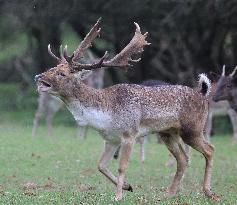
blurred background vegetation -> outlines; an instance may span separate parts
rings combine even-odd
[[[18,110],[33,113],[37,105],[37,95],[33,79],[35,75],[53,66],[53,59],[48,55],[47,46],[50,42],[53,51],[58,53],[58,46],[67,44],[70,52],[74,50],[98,18],[102,17],[102,29],[100,38],[95,41],[91,50],[95,55],[100,56],[107,50],[113,55],[121,50],[130,40],[134,32],[133,22],[139,23],[143,33],[149,31],[148,41],[153,44],[146,48],[142,56],[142,61],[125,73],[116,69],[107,69],[105,80],[106,86],[122,82],[138,83],[146,79],[158,79],[168,81],[175,84],[183,84],[191,86],[195,86],[197,75],[202,72],[208,73],[212,71],[219,73],[223,64],[232,69],[237,63],[237,0],[132,0],[128,1],[108,0],[66,0],[14,0],[10,1],[2,0],[0,4],[0,44],[1,48],[0,57],[0,111],[11,111]],[[231,129],[226,122],[219,121],[219,128]],[[63,122],[72,122],[67,114]]]

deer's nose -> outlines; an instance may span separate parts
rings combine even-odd
[[[34,79],[35,81],[39,81],[37,80],[39,79],[43,76],[40,74],[38,75],[36,75]]]

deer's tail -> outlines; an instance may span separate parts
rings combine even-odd
[[[202,74],[204,73],[200,74],[199,75],[198,85],[199,91],[200,92],[202,93],[202,95],[207,96],[209,95],[211,87],[211,82],[207,76],[205,75],[207,74]]]

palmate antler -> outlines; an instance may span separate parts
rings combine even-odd
[[[64,50],[60,49],[60,58],[53,54],[50,48],[49,44],[48,49],[49,54],[55,58],[59,63],[67,63],[69,64],[72,71],[79,71],[83,69],[90,70],[102,67],[119,67],[124,68],[133,65],[129,63],[136,62],[138,62],[142,59],[132,59],[132,55],[137,54],[143,52],[143,48],[145,45],[149,45],[151,44],[146,41],[147,34],[149,33],[141,34],[141,33],[139,25],[136,23],[134,23],[136,27],[135,35],[134,36],[128,45],[118,54],[113,58],[109,60],[106,60],[108,55],[107,50],[105,53],[97,62],[90,64],[83,64],[76,62],[79,58],[83,57],[83,55],[86,49],[90,46],[91,46],[92,41],[98,36],[101,29],[99,26],[100,20],[99,18],[98,20],[84,39],[80,44],[77,49],[73,52],[72,56],[69,56],[67,50],[67,46],[65,46]]]

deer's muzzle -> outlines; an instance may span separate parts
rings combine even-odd
[[[34,79],[36,82],[42,77],[40,73],[39,75],[36,75]]]

